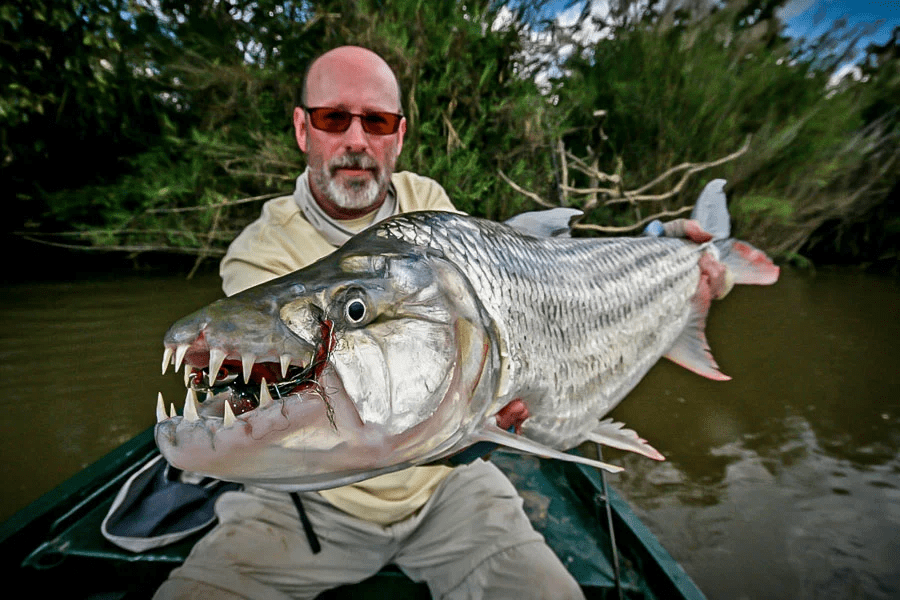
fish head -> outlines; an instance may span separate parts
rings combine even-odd
[[[355,238],[342,249],[307,268],[218,301],[175,323],[166,334],[164,364],[185,362],[189,389],[183,416],[159,415],[155,440],[169,462],[179,468],[219,478],[284,490],[325,489],[442,458],[459,446],[485,416],[494,397],[499,356],[496,331],[464,273],[439,253],[418,247],[401,248],[370,237],[367,244]],[[191,393],[206,392],[206,399],[193,410]]]

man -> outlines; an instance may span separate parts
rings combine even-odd
[[[416,467],[332,490],[294,495],[252,488],[223,495],[215,506],[219,524],[197,544],[183,566],[173,571],[154,598],[251,598],[266,599],[313,598],[324,590],[370,577],[391,562],[413,579],[427,583],[434,598],[584,598],[579,586],[528,521],[518,494],[503,474],[490,463],[478,460],[466,465]],[[308,155],[308,170],[298,178],[295,194],[267,202],[259,219],[244,230],[232,244],[220,267],[224,292],[229,295],[310,264],[374,222],[397,213],[424,209],[455,210],[443,189],[432,180],[409,173],[393,173],[407,126],[402,114],[398,82],[389,66],[373,52],[359,47],[339,47],[313,61],[304,83],[303,106],[295,109],[293,118],[298,146]],[[307,517],[313,533],[305,531],[300,516]]]

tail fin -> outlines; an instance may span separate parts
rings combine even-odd
[[[718,259],[727,266],[736,284],[770,285],[776,282],[780,271],[764,253],[747,243],[730,238],[730,219],[724,187],[727,181],[723,179],[715,179],[707,184],[695,204],[691,217],[698,222],[705,231],[713,235],[713,242],[719,253]]]
[[[734,278],[734,283],[741,284],[764,285],[775,284],[781,271],[766,254],[746,242],[732,239],[713,241],[719,252],[719,259],[728,269]]]
[[[716,380],[726,380],[731,378],[721,372],[712,355],[705,336],[706,319],[712,298],[723,298],[734,284],[768,285],[776,282],[780,272],[779,268],[761,251],[749,244],[730,237],[730,221],[724,189],[725,180],[717,179],[707,184],[696,203],[692,215],[705,231],[713,235],[711,252],[700,258],[701,278],[697,292],[692,300],[693,308],[685,329],[665,356],[674,362],[705,377]],[[726,268],[724,280],[722,276],[718,263],[724,264]]]

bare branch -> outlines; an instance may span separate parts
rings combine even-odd
[[[520,187],[505,175],[502,170],[498,169],[498,172],[502,179],[515,190],[531,199],[540,205],[549,208],[556,208],[557,206],[544,200],[536,194],[535,194]]]
[[[690,176],[696,173],[725,163],[733,160],[740,156],[748,150],[750,142],[749,136],[742,147],[735,152],[719,159],[703,163],[683,163],[670,169],[650,182],[637,189],[621,192],[615,189],[601,187],[581,188],[567,187],[568,191],[579,194],[605,194],[611,198],[606,201],[605,206],[620,203],[632,203],[646,201],[661,201],[672,197],[680,193]],[[651,195],[641,194],[679,171],[685,171],[678,183],[667,192]],[[609,176],[599,172],[585,174],[604,175],[612,181],[619,176]]]
[[[235,200],[222,201],[217,203],[205,205],[200,205],[188,207],[162,208],[147,209],[145,212],[149,214],[164,213],[177,213],[204,210],[226,206],[240,205],[245,203],[261,201],[270,199],[284,195],[282,192],[277,192]]]
[[[448,129],[446,151],[448,156],[451,155],[454,150],[463,146],[461,139],[453,125],[446,111],[442,111],[441,114],[444,122]]]
[[[722,158],[704,163],[684,163],[668,170],[649,183],[633,191],[625,192],[625,196],[632,195],[639,195],[651,188],[675,173],[682,170],[688,169],[688,171],[679,183],[681,186],[688,175],[690,174],[720,165],[735,159],[745,153],[749,148],[751,140],[751,136],[747,136],[743,145],[739,150]]]
[[[608,196],[619,197],[620,193],[618,189],[614,188],[593,187],[583,188],[572,187],[565,185],[560,185],[564,190],[570,192],[587,195],[594,194],[604,194]],[[615,201],[626,201],[619,199]],[[608,204],[612,202],[607,202]]]
[[[182,247],[166,245],[120,245],[97,247],[99,246],[87,246],[47,241],[30,235],[23,235],[22,238],[37,243],[54,247],[92,252],[104,252],[125,251],[134,253],[151,252],[160,252],[177,253],[193,255],[200,254],[203,250],[198,248]],[[212,248],[208,250],[209,256],[224,256],[226,250]]]
[[[608,182],[616,184],[620,184],[620,177],[617,175],[610,175],[600,170],[595,166],[587,165],[584,161],[573,154],[567,151],[566,156],[573,161],[573,167],[588,176],[596,179],[599,181]]]
[[[671,211],[663,211],[647,217],[631,225],[619,227],[607,226],[603,226],[586,223],[576,223],[573,227],[577,229],[581,229],[597,231],[608,233],[623,233],[633,231],[638,229],[652,221],[664,217],[674,217],[689,211],[693,209],[694,205],[690,205]]]
[[[560,188],[563,192],[562,197],[562,202],[563,206],[568,206],[568,192],[569,184],[568,166],[566,158],[567,153],[562,138],[558,138],[557,150],[560,156],[561,166],[561,181]]]

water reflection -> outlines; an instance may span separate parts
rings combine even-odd
[[[0,452],[4,492],[0,499],[0,518],[4,519],[32,500],[152,424],[157,390],[179,405],[185,393],[178,377],[163,378],[160,374],[163,333],[173,321],[193,309],[221,296],[216,275],[208,275],[190,283],[181,276],[149,276],[109,274],[54,282],[28,282],[6,283],[0,306],[0,377],[4,392],[0,398]]]
[[[823,448],[808,421],[799,417],[788,420],[786,428],[795,435],[780,445],[767,444],[762,453],[748,446],[758,441],[750,438],[710,449],[713,464],[727,463],[721,480],[706,483],[690,479],[673,464],[662,470],[663,476],[639,457],[623,457],[626,470],[615,483],[669,550],[685,567],[710,598],[895,598],[900,590],[900,577],[895,566],[900,545],[900,460],[895,456],[892,460],[862,468],[852,460],[838,457]]]
[[[628,469],[614,483],[710,598],[893,598],[900,595],[900,574],[895,565],[900,545],[900,379],[898,371],[900,323],[895,314],[900,291],[897,281],[847,272],[821,273],[814,278],[787,271],[774,289],[739,289],[714,308],[708,330],[712,350],[724,371],[735,378],[727,383],[708,382],[671,364],[660,363],[615,414],[657,446],[669,459],[663,466],[636,457],[616,455]]]
[[[897,281],[848,271],[822,272],[813,277],[786,270],[776,287],[741,287],[713,307],[707,333],[715,358],[733,381],[713,383],[663,360],[612,415],[636,430],[668,457],[665,463],[607,450],[604,458],[627,468],[610,480],[711,599],[900,598],[900,571],[894,566],[900,551],[900,343],[900,286]],[[5,392],[0,399],[0,450],[3,460],[0,519],[8,515],[152,423],[157,389],[180,406],[184,387],[178,375],[159,376],[162,333],[176,319],[221,295],[215,273],[190,282],[181,276],[110,276],[51,283],[8,284],[0,304],[0,376]]]

